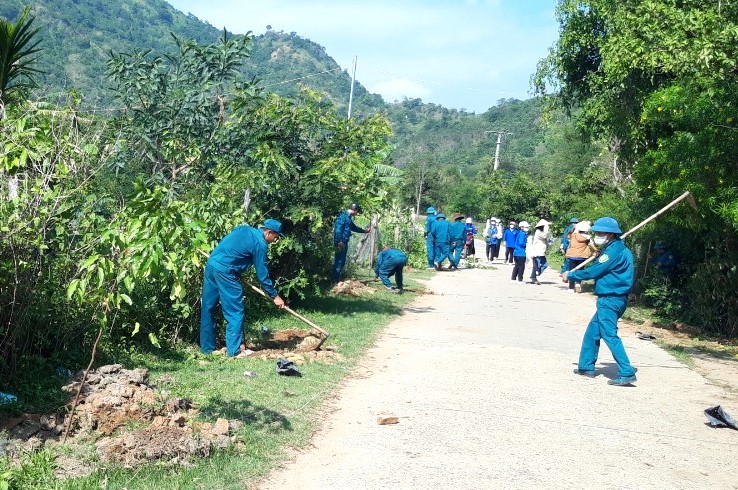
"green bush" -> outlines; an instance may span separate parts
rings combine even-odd
[[[674,285],[671,279],[657,272],[648,275],[641,280],[640,285],[642,292],[640,297],[644,305],[655,309],[657,314],[673,318],[680,317],[684,312],[684,300],[682,292]]]
[[[738,333],[738,299],[735,294],[738,289],[738,260],[726,254],[716,253],[699,266],[690,276],[685,289],[689,302],[686,313],[686,319],[691,323],[701,327],[711,333],[727,337],[734,338]]]

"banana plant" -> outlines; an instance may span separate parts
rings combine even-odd
[[[40,42],[37,38],[38,28],[33,28],[34,17],[30,15],[30,10],[27,6],[15,23],[0,18],[0,103],[2,107],[16,95],[23,94],[27,90],[36,86],[34,75],[40,71],[34,67],[37,58],[33,55],[40,50],[38,46]]]

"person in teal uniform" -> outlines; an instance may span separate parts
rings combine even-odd
[[[450,235],[449,224],[444,213],[437,213],[437,220],[433,226],[432,233],[435,249],[434,266],[436,270],[440,270],[443,263],[449,257]]]
[[[334,227],[334,235],[335,257],[334,264],[331,275],[332,283],[336,284],[339,280],[345,266],[348,249],[348,245],[352,232],[363,233],[368,233],[370,228],[365,229],[361,228],[354,224],[353,217],[361,213],[361,207],[357,204],[353,202],[348,209],[341,212],[337,218]]]
[[[426,213],[427,214],[426,218],[424,235],[426,239],[426,246],[428,269],[434,269],[435,255],[435,248],[432,235],[431,233],[433,224],[436,222],[436,209],[432,206],[427,208]]]
[[[634,282],[634,263],[632,253],[620,238],[622,232],[617,221],[611,217],[601,217],[595,223],[589,230],[595,233],[594,242],[600,251],[593,265],[588,268],[564,273],[563,277],[564,281],[596,280],[594,292],[597,297],[596,311],[585,332],[580,352],[578,367],[574,372],[585,377],[596,377],[595,364],[597,360],[601,339],[608,346],[618,366],[618,377],[607,382],[611,385],[622,386],[629,385],[636,381],[635,371],[630,362],[618,333],[617,321],[624,313],[627,307],[628,297]]]
[[[385,247],[376,257],[375,266],[375,275],[385,286],[389,292],[402,294],[404,288],[403,277],[403,269],[407,262],[407,255],[398,249]],[[395,276],[396,286],[393,286],[390,280],[391,276]]]
[[[200,348],[205,355],[215,352],[216,334],[215,316],[219,302],[226,322],[226,349],[228,357],[241,357],[246,354],[240,349],[243,342],[243,324],[244,316],[243,293],[240,276],[253,266],[262,288],[278,308],[283,308],[285,304],[270,279],[267,264],[267,247],[284,235],[281,221],[268,218],[258,229],[247,225],[238,226],[220,241],[207,260],[204,275],[202,298],[200,334]]]
[[[450,249],[449,258],[451,263],[448,269],[457,269],[462,256],[466,234],[466,227],[464,222],[462,221],[465,216],[460,213],[455,213],[452,215],[453,223],[449,225],[450,245]]]

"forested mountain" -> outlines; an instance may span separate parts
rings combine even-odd
[[[31,5],[31,13],[35,18],[34,26],[41,28],[38,34],[42,51],[38,56],[39,82],[38,96],[49,99],[74,89],[82,95],[85,107],[108,105],[113,101],[104,79],[105,67],[111,51],[151,50],[159,52],[172,50],[170,32],[184,38],[196,40],[200,43],[216,41],[220,33],[218,29],[193,17],[179,12],[163,0],[36,0],[32,2],[25,0],[3,0],[0,4],[0,17],[11,20],[16,20],[25,6]]]
[[[210,43],[222,36],[223,31],[189,14],[184,14],[162,0],[37,0],[31,4],[31,14],[36,17],[34,25],[41,28],[39,35],[42,51],[38,59],[40,85],[37,95],[46,99],[75,89],[83,98],[83,106],[109,106],[112,102],[112,95],[104,78],[105,66],[112,52],[150,51],[157,54],[173,52],[175,47],[171,34],[183,39],[192,39],[200,43]],[[243,76],[259,78],[266,89],[288,96],[296,93],[300,84],[328,94],[330,101],[341,107],[347,106],[351,79],[326,52],[323,47],[294,33],[269,32],[255,37],[251,59]],[[24,0],[3,0],[0,4],[0,17],[12,20],[16,19],[28,2]],[[384,104],[380,96],[368,94],[365,88],[358,83],[355,88],[355,96],[358,106],[380,107]]]
[[[357,82],[354,89],[353,116],[360,119],[383,113],[391,123],[390,142],[393,148],[386,162],[405,171],[404,184],[395,189],[399,201],[417,208],[430,204],[457,209],[468,214],[533,213],[550,215],[555,207],[536,198],[531,209],[498,205],[500,193],[501,178],[516,178],[536,183],[536,195],[561,191],[569,175],[582,175],[591,166],[594,149],[580,139],[566,118],[545,112],[545,101],[539,98],[522,101],[513,99],[501,100],[483,114],[473,114],[414,99],[388,104]],[[213,43],[224,35],[223,31],[191,15],[180,12],[162,0],[36,0],[31,9],[41,42],[38,62],[40,86],[34,95],[53,103],[72,90],[81,97],[81,110],[114,107],[114,95],[111,80],[104,75],[112,54],[150,52],[149,56],[175,53],[177,48],[173,35],[184,40],[191,39],[201,44]],[[294,98],[303,87],[323,95],[323,102],[339,114],[346,114],[351,82],[350,77],[320,45],[297,34],[270,30],[255,37],[241,74],[244,80],[255,80],[263,91]],[[0,15],[11,20],[17,18],[26,0],[4,0],[0,8]],[[499,174],[495,182],[490,181],[496,151],[497,133],[504,132],[499,151]]]

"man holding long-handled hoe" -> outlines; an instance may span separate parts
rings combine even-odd
[[[263,289],[278,308],[285,308],[285,303],[274,287],[267,268],[267,246],[284,236],[281,222],[268,218],[258,229],[246,225],[238,226],[221,241],[211,254],[206,264],[203,287],[200,335],[200,345],[202,353],[209,354],[215,350],[216,326],[214,316],[219,302],[221,304],[223,315],[226,320],[226,350],[229,357],[245,357],[245,352],[240,351],[243,340],[243,320],[244,316],[243,293],[240,276],[252,266],[255,267],[257,277]]]
[[[631,366],[621,340],[617,334],[617,321],[626,310],[628,297],[634,283],[634,268],[632,252],[625,246],[622,240],[658,217],[684,200],[696,211],[697,205],[690,192],[686,191],[670,203],[628,231],[623,233],[615,219],[608,217],[599,218],[589,230],[595,233],[594,243],[599,247],[596,264],[586,270],[578,270],[595,258],[591,258],[562,275],[563,283],[571,279],[576,281],[592,279],[596,280],[595,293],[598,297],[596,313],[590,322],[583,339],[578,368],[573,371],[577,374],[588,377],[595,377],[595,365],[601,339],[605,340],[619,367],[618,378],[607,382],[612,385],[623,386],[636,381],[635,371]]]
[[[594,279],[596,283],[594,292],[597,297],[597,309],[586,330],[582,343],[578,365],[574,372],[580,375],[592,378],[596,377],[595,368],[601,339],[605,341],[618,366],[618,378],[608,381],[609,385],[624,386],[636,381],[635,371],[631,365],[618,332],[617,322],[627,308],[628,296],[634,284],[634,266],[633,255],[621,239],[622,232],[617,221],[610,217],[604,217],[597,220],[590,230],[595,233],[594,241],[600,252],[594,265],[586,269],[567,271],[562,276],[564,283],[570,279],[577,281]]]

